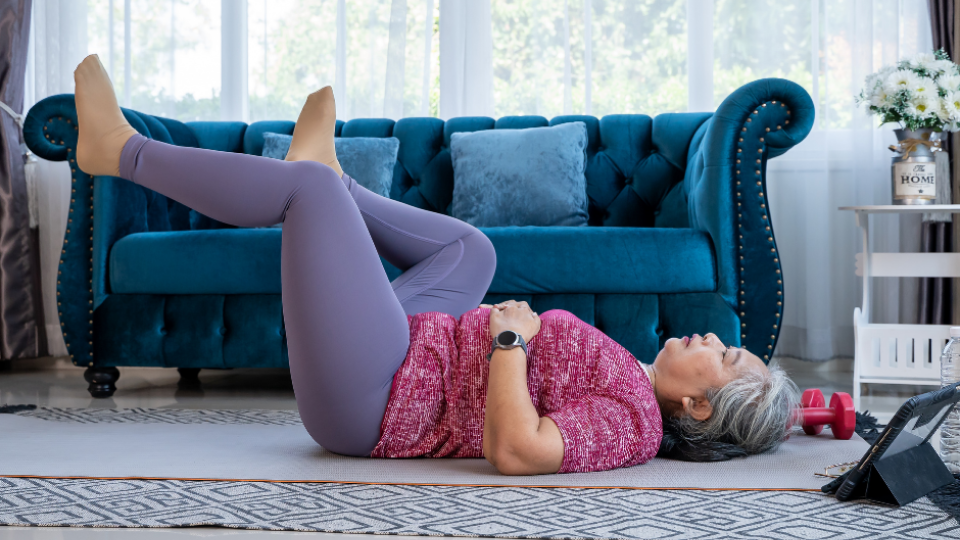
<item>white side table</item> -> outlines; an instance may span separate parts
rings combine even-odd
[[[855,409],[860,410],[860,383],[874,383],[940,386],[940,353],[949,339],[949,325],[874,324],[869,322],[871,298],[871,277],[960,277],[960,253],[873,253],[870,248],[869,214],[941,212],[960,213],[960,205],[880,205],[876,206],[849,206],[838,209],[854,211],[863,236],[863,251],[856,256],[856,275],[863,277],[863,306],[854,310],[855,352],[853,395]]]

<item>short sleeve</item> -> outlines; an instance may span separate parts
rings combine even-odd
[[[662,421],[657,404],[643,394],[628,394],[617,396],[587,395],[566,404],[558,410],[547,414],[558,426],[564,442],[564,457],[559,473],[576,472],[593,472],[631,466],[647,462],[657,454],[662,436]]]

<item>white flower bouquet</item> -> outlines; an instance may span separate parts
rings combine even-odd
[[[910,59],[901,60],[894,66],[887,66],[866,77],[864,89],[856,98],[857,105],[867,104],[868,110],[881,117],[881,124],[898,121],[902,128],[913,131],[927,127],[937,132],[960,130],[960,66],[952,62],[945,50],[941,49],[933,53],[921,53]]]

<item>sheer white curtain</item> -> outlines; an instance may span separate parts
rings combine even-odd
[[[86,54],[86,23],[87,7],[85,3],[72,0],[34,0],[25,81],[24,111],[28,111],[33,104],[46,96],[74,91],[73,71]],[[37,161],[37,212],[39,223],[42,290],[49,352],[51,356],[68,355],[60,329],[56,299],[57,268],[65,231],[70,195],[70,171],[67,162]]]
[[[444,119],[460,116],[492,116],[494,112],[491,16],[490,0],[477,0],[466,2],[459,0],[440,0],[440,99],[439,116]]]
[[[735,18],[739,23],[716,35],[717,64],[735,74],[738,69],[748,78],[773,75],[794,79],[809,91],[817,107],[817,125],[807,140],[787,154],[770,162],[768,186],[774,228],[783,266],[785,293],[785,309],[782,333],[776,355],[818,360],[854,355],[852,312],[862,301],[861,279],[854,275],[854,254],[860,250],[860,236],[853,214],[836,210],[841,205],[891,204],[889,146],[895,139],[890,125],[878,129],[877,120],[856,107],[853,99],[869,73],[920,51],[931,51],[932,44],[926,0],[804,0],[792,2],[718,2],[717,21],[734,19],[732,10],[749,3],[751,8]],[[871,318],[877,322],[916,322],[917,279],[877,278]],[[920,216],[873,216],[872,233],[875,251],[918,251],[920,235]],[[718,81],[717,94],[730,92],[740,80]]]

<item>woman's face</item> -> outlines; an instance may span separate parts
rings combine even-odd
[[[657,399],[667,414],[674,415],[684,412],[701,421],[708,419],[713,412],[704,395],[709,388],[719,388],[749,372],[768,373],[767,367],[760,358],[744,349],[725,346],[715,334],[709,333],[702,337],[695,333],[692,337],[674,338],[668,339],[653,364]]]

